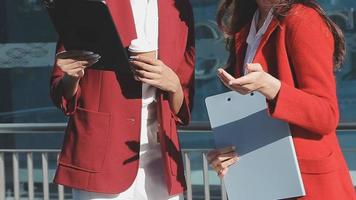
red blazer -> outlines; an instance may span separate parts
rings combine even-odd
[[[80,88],[74,97],[70,100],[64,99],[61,81],[64,73],[55,65],[51,80],[51,95],[55,105],[62,109],[65,114],[70,116],[55,178],[55,182],[59,184],[88,191],[104,193],[119,193],[125,191],[134,181],[138,168],[141,116],[141,84],[133,79],[130,73],[94,70],[89,68],[80,82]],[[192,10],[188,0],[158,0],[159,12],[159,58],[176,72],[180,79],[184,93],[184,103],[178,115],[174,115],[170,109],[168,101],[164,92],[159,92],[158,99],[158,118],[160,126],[160,140],[164,163],[164,171],[169,194],[175,194],[183,192],[185,185],[184,173],[176,127],[176,123],[187,124],[190,119],[191,102],[193,97],[194,69],[195,52],[194,47],[194,28]],[[111,13],[124,45],[127,47],[136,36],[135,28],[129,0],[106,0],[107,4]],[[129,66],[119,66],[129,71]],[[63,49],[59,42],[58,51]]]
[[[349,200],[356,199],[354,190],[346,163],[340,148],[335,131],[339,121],[339,114],[333,70],[333,59],[334,43],[333,36],[320,16],[315,10],[302,5],[296,5],[292,9],[290,14],[282,20],[274,19],[262,39],[253,62],[261,64],[267,72],[278,78],[282,83],[280,91],[274,105],[270,104],[270,113],[272,117],[288,122],[291,129],[302,177],[306,191],[306,196],[299,199],[312,200]],[[248,25],[235,35],[237,60],[236,75],[240,77],[247,46],[246,41],[249,31],[250,25]]]

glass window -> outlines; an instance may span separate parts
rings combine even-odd
[[[337,84],[338,88],[338,96],[340,108],[341,116],[341,122],[356,122],[356,94],[355,90],[356,86],[356,12],[355,10],[356,6],[356,2],[353,0],[324,0],[320,2],[326,10],[330,17],[330,18],[334,20],[344,32],[347,44],[347,52],[346,61],[340,71],[336,73]]]
[[[59,122],[64,122],[65,118],[61,112],[53,106],[49,96],[49,78],[52,68],[55,49],[56,35],[46,11],[42,5],[41,0],[0,0],[0,96],[0,123],[36,123]]]

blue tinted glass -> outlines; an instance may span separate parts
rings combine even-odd
[[[51,72],[54,58],[56,35],[46,11],[42,5],[41,0],[0,0],[0,96],[0,123],[27,123],[64,122],[65,119],[63,115],[58,109],[54,108],[49,96],[49,76]]]
[[[352,0],[330,0],[328,1],[324,0],[320,1],[322,5],[326,10],[329,15],[339,26],[344,32],[347,44],[347,52],[346,61],[340,71],[336,73],[336,77],[338,85],[338,94],[341,116],[341,122],[347,122],[356,121],[356,10],[356,1]]]

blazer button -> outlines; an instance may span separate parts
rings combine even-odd
[[[132,124],[134,124],[136,120],[133,118],[129,118],[128,121]]]

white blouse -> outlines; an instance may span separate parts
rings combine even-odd
[[[133,51],[147,51],[158,50],[158,9],[157,0],[130,0],[137,35],[137,39],[133,40],[130,45],[129,49]],[[154,126],[157,126],[156,117],[156,88],[153,87],[147,84],[142,84],[142,94],[141,135],[141,147],[143,147],[142,145],[148,143],[157,143],[157,136],[156,131]],[[141,148],[142,150],[146,148]]]
[[[257,50],[260,44],[261,40],[263,36],[267,30],[273,18],[273,9],[270,10],[264,22],[262,27],[257,31],[257,27],[259,16],[260,14],[258,9],[257,9],[252,20],[251,26],[250,29],[249,34],[246,41],[248,45],[245,58],[244,61],[244,66],[249,63],[252,63],[254,59]],[[246,72],[248,71],[244,70],[244,74],[248,73]]]

